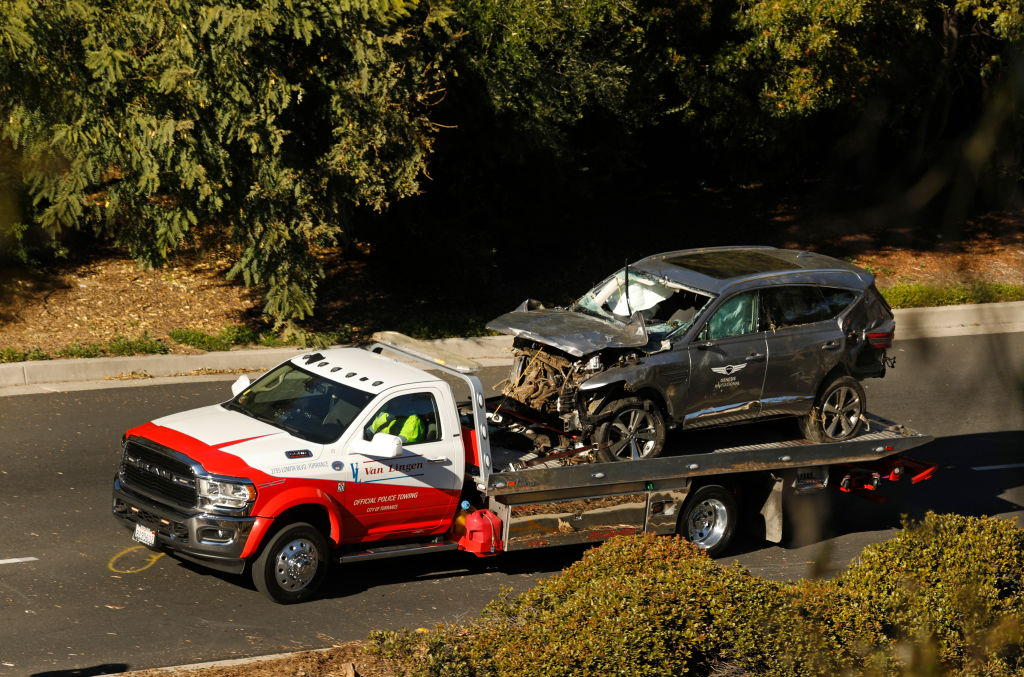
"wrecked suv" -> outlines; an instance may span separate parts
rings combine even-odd
[[[892,311],[875,288],[872,274],[848,263],[815,253],[766,247],[727,247],[675,251],[649,256],[614,273],[567,308],[547,308],[532,299],[490,322],[487,328],[515,336],[513,368],[502,389],[507,401],[598,445],[600,461],[652,458],[662,453],[668,428],[697,428],[781,416],[796,416],[806,438],[820,442],[846,440],[860,433],[867,405],[860,379],[884,376],[895,327]]]

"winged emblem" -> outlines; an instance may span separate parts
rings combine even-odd
[[[739,363],[741,364],[727,365],[720,367],[711,367],[712,371],[718,374],[725,375],[730,375],[738,372],[742,370],[747,366],[746,363]]]

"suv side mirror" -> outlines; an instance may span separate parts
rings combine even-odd
[[[237,396],[252,384],[247,375],[243,374],[232,384],[231,389],[233,396]]]
[[[363,455],[386,458],[395,458],[401,456],[403,452],[403,444],[402,439],[398,436],[377,432],[370,441],[360,438],[356,439],[351,443],[350,447],[353,452]]]

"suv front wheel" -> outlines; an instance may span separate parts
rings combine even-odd
[[[605,462],[646,459],[659,456],[663,451],[666,435],[666,425],[662,413],[655,404],[645,399],[630,397],[614,401],[608,405],[603,422],[597,426],[594,435],[594,442],[602,446],[597,453],[599,460]]]
[[[820,393],[810,413],[800,419],[801,431],[807,439],[816,442],[831,442],[847,440],[856,436],[862,430],[866,408],[866,396],[862,385],[851,376],[840,376],[829,383]]]

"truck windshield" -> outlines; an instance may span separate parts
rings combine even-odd
[[[324,444],[336,441],[375,395],[322,377],[286,362],[273,369],[234,398],[221,406],[241,413],[282,429],[307,441]]]

